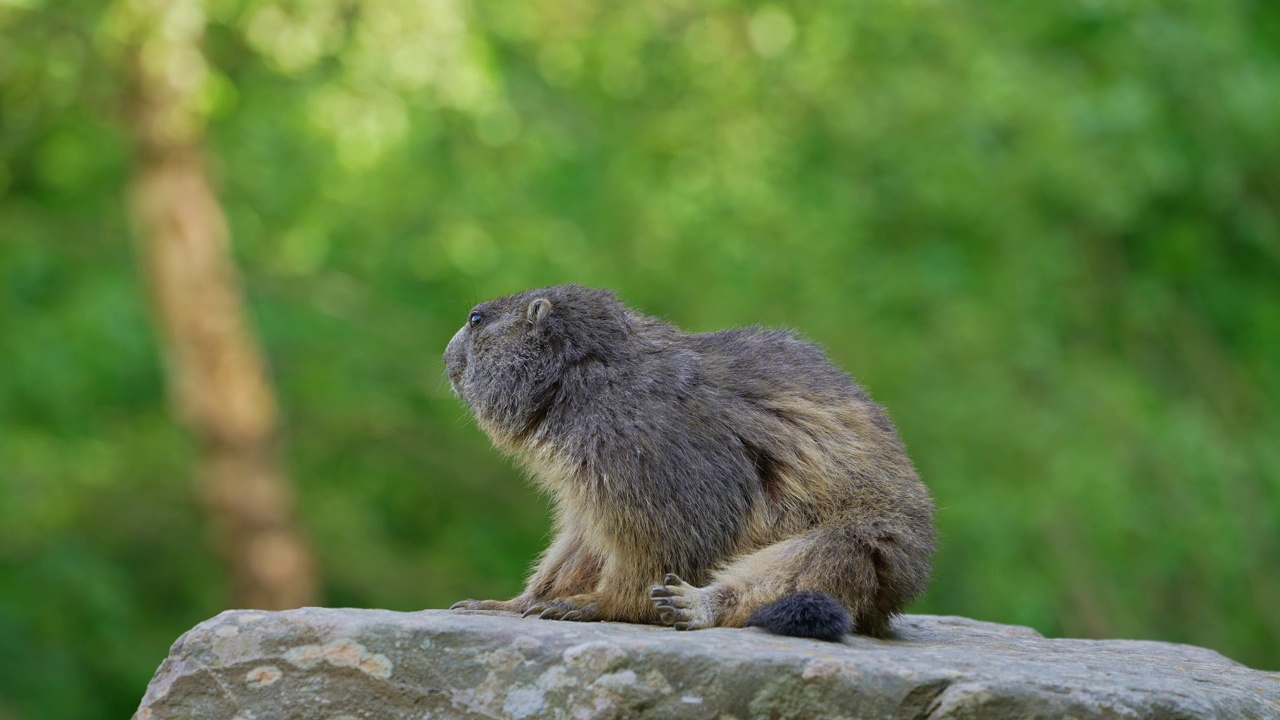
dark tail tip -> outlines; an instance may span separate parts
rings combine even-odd
[[[776,634],[825,640],[837,640],[853,630],[853,621],[845,607],[833,597],[825,593],[805,591],[792,594],[758,609],[745,621],[744,626],[757,626]]]

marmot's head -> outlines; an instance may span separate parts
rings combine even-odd
[[[519,437],[533,428],[562,388],[567,372],[589,363],[610,364],[628,353],[632,314],[608,291],[566,285],[528,291],[482,303],[469,312],[465,323],[449,342],[443,357],[453,390],[469,407],[488,433]]]

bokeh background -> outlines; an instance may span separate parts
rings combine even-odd
[[[1029,625],[1052,636],[1148,638],[1202,644],[1255,667],[1280,668],[1280,4],[1255,0],[1042,0],[1036,3],[810,0],[786,4],[677,0],[215,0],[193,4],[207,66],[198,91],[210,175],[225,209],[254,329],[269,361],[282,415],[282,449],[328,605],[411,610],[515,593],[548,531],[547,505],[486,442],[443,383],[440,352],[476,300],[566,280],[616,289],[626,302],[694,331],[755,323],[791,327],[821,343],[889,409],[938,503],[941,544],[931,591],[913,610]],[[0,720],[126,717],[175,637],[232,602],[191,477],[196,448],[171,415],[125,190],[137,160],[127,130],[129,22],[149,0],[0,0],[0,659]]]

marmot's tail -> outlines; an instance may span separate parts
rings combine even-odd
[[[759,608],[745,621],[744,626],[757,626],[776,634],[836,641],[853,630],[853,621],[845,607],[833,597],[825,593],[807,591],[793,594]]]

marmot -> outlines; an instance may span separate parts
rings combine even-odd
[[[757,625],[779,634],[835,639],[850,631],[883,637],[892,618],[926,589],[935,539],[932,502],[885,411],[814,345],[787,331],[746,328],[695,335],[627,308],[611,292],[569,285],[524,292],[477,305],[443,354],[451,385],[498,448],[516,457],[555,502],[555,538],[538,563],[523,593],[508,601],[461,601],[452,608],[513,611],[548,619],[666,624],[680,630]]]

